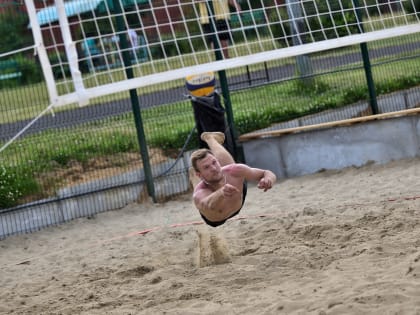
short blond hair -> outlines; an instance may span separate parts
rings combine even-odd
[[[192,153],[190,158],[191,164],[195,171],[199,172],[197,165],[198,161],[199,161],[203,159],[209,155],[209,154],[212,155],[214,154],[208,149],[204,148],[203,149],[199,149],[195,151]]]

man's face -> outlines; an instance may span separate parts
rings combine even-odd
[[[220,181],[223,177],[223,172],[222,174],[221,166],[217,159],[212,155],[208,154],[206,157],[198,161],[197,162],[197,167],[199,171],[197,175],[202,179],[207,182],[210,183],[216,183]]]

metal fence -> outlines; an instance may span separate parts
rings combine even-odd
[[[13,45],[3,47],[0,56],[0,147],[6,147],[0,154],[0,238],[13,234],[32,231],[79,217],[90,216],[103,211],[120,208],[129,203],[140,202],[150,198],[157,203],[190,190],[188,175],[189,152],[199,146],[192,107],[183,80],[138,90],[138,108],[133,102],[128,92],[95,99],[87,107],[69,106],[53,111],[44,112],[48,105],[47,91],[31,45],[31,37],[25,27],[16,34],[16,47],[29,47],[28,49],[12,51]],[[304,57],[310,66],[311,74],[299,75],[296,58],[284,59],[230,70],[226,73],[231,107],[233,115],[230,127],[234,130],[235,137],[251,131],[290,127],[292,119],[306,117],[303,124],[313,124],[312,114],[323,113],[326,121],[335,121],[353,117],[406,109],[420,104],[420,93],[417,88],[420,83],[420,34],[384,41],[371,43],[368,47],[354,46]],[[8,10],[8,16],[22,17],[21,5],[3,7],[1,14]],[[392,92],[411,91],[402,98],[383,98]],[[139,140],[139,122],[145,134],[146,145]],[[146,182],[148,166],[153,178],[152,187]],[[0,25],[1,33],[7,33],[5,22]]]

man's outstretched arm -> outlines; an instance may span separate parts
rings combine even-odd
[[[250,181],[254,181],[258,183],[257,186],[259,189],[263,189],[265,191],[272,188],[272,187],[276,181],[276,175],[272,171],[256,168],[249,167],[248,165],[242,164],[235,164],[233,172],[238,175],[242,175],[246,180]]]

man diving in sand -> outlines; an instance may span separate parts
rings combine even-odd
[[[270,189],[276,181],[276,177],[274,173],[270,171],[257,168],[252,168],[245,164],[235,163],[233,158],[223,145],[226,136],[221,132],[202,132],[201,139],[208,144],[209,149],[205,148],[194,151],[191,156],[191,164],[194,172],[192,180],[194,189],[193,196],[193,200],[203,219],[207,224],[213,227],[219,226],[225,223],[228,219],[233,217],[239,213],[244,203],[247,192],[247,181],[254,181],[258,183],[257,187],[265,192]]]

